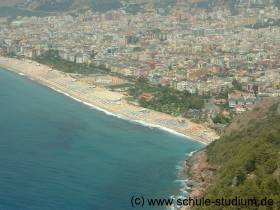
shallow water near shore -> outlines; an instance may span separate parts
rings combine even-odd
[[[130,204],[131,195],[141,194],[147,197],[168,197],[179,194],[180,183],[176,182],[178,172],[177,167],[185,159],[187,154],[202,147],[200,143],[189,141],[182,137],[174,135],[158,129],[146,127],[108,115],[77,102],[72,99],[16,74],[0,69],[0,157],[1,161],[0,180],[0,209],[75,209],[94,210],[105,209],[120,210],[133,209]]]

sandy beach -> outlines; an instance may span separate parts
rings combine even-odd
[[[140,123],[146,126],[159,128],[175,134],[184,136],[190,139],[206,144],[210,143],[219,137],[214,131],[206,127],[206,126],[194,123],[187,119],[182,120],[181,118],[158,112],[134,105],[128,103],[124,94],[111,91],[103,87],[98,86],[94,87],[84,80],[74,79],[71,75],[52,69],[49,67],[30,60],[21,60],[10,58],[0,57],[0,66],[4,68],[36,81],[46,86],[64,94],[95,109],[105,112],[107,114],[114,115],[118,117]]]

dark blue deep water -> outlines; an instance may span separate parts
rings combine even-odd
[[[174,180],[178,180],[176,166],[185,159],[186,154],[203,147],[199,144],[157,129],[153,129],[113,117],[92,109],[71,99],[16,74],[0,69],[0,209],[7,210],[88,210],[122,210],[133,209],[130,205],[130,196],[140,193],[148,197],[168,197],[174,194],[178,194],[180,185]]]

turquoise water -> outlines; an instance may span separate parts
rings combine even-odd
[[[176,166],[185,159],[186,154],[203,147],[202,145],[157,129],[153,129],[113,117],[92,109],[69,98],[18,75],[0,69],[0,190],[0,209],[34,210],[41,209],[52,210],[56,209],[61,210],[122,210],[133,209],[130,205],[130,199],[132,195],[141,193],[147,197],[155,197],[159,196],[168,197],[174,194],[178,194],[180,185],[174,180],[178,179]]]

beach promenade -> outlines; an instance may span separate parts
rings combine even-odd
[[[155,127],[187,137],[193,140],[198,141],[204,144],[208,144],[218,138],[219,136],[212,130],[203,125],[194,123],[187,119],[176,117],[137,106],[127,103],[126,96],[121,93],[111,91],[103,87],[98,86],[94,87],[90,84],[82,80],[74,79],[71,75],[52,69],[49,67],[30,60],[21,60],[10,58],[0,57],[0,66],[6,69],[17,73],[51,88],[85,104],[109,114],[122,118],[140,123],[147,126]]]

